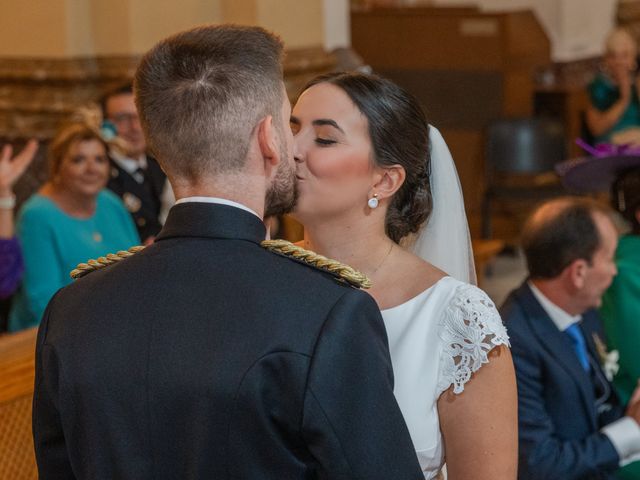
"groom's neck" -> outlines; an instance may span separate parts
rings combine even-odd
[[[227,199],[244,205],[263,217],[265,208],[265,190],[263,177],[240,174],[226,174],[213,177],[204,177],[200,178],[196,181],[188,181],[172,178],[169,179],[173,189],[176,199],[191,197],[213,197]]]

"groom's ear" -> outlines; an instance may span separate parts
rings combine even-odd
[[[390,199],[400,188],[404,182],[406,177],[405,169],[399,165],[394,165],[390,166],[380,167],[374,176],[374,184],[371,189],[377,194],[379,199]]]
[[[274,167],[280,162],[279,151],[277,147],[277,134],[273,124],[273,117],[269,115],[262,119],[258,125],[258,145],[261,156],[264,162],[264,167],[268,177],[269,176],[273,167]]]

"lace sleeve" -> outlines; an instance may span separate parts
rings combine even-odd
[[[477,287],[467,284],[461,284],[457,288],[440,321],[440,337],[443,344],[443,350],[439,370],[437,392],[438,396],[452,385],[454,394],[462,393],[464,389],[464,384],[470,380],[472,374],[481,368],[483,364],[488,363],[488,353],[498,345],[505,345],[509,346],[508,335],[494,304],[484,292]]]

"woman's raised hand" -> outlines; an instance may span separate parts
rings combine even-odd
[[[35,156],[38,146],[38,141],[32,138],[18,155],[12,158],[13,151],[13,147],[7,144],[2,149],[0,156],[0,196],[7,196],[11,194],[13,186],[24,172]]]

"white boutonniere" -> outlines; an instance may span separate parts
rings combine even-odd
[[[619,352],[615,350],[608,351],[605,344],[598,334],[594,332],[593,338],[600,362],[602,368],[607,380],[612,381],[614,377],[619,371]]]

